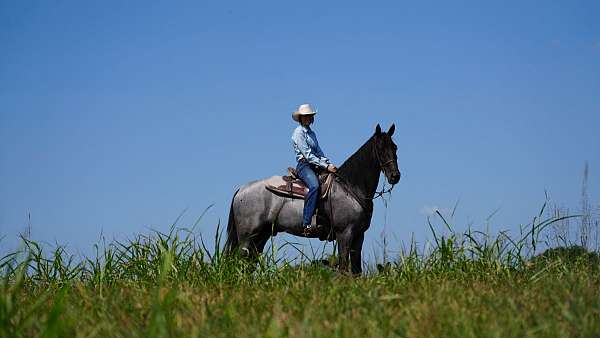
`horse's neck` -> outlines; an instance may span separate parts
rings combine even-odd
[[[373,152],[373,142],[375,142],[374,137],[372,137],[349,158],[342,164],[338,170],[340,176],[350,184],[352,189],[360,194],[363,198],[372,198],[374,195],[378,184],[380,168],[379,167],[376,156]]]

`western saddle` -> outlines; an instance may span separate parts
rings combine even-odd
[[[309,190],[298,176],[296,171],[293,167],[288,167],[288,176],[275,176],[268,181],[266,187],[271,192],[287,197],[304,199]],[[320,198],[326,198],[328,194],[335,176],[326,171],[318,174],[320,186]]]

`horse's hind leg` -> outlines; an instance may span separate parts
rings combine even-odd
[[[261,232],[254,240],[254,245],[256,258],[262,254],[265,246],[271,235],[270,227],[265,231]]]
[[[243,256],[248,258],[252,260],[257,260],[260,255],[263,251],[266,244],[271,235],[271,231],[270,226],[260,226],[261,231],[257,231],[250,234],[241,242],[240,249]]]

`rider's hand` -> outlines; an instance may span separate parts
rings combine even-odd
[[[330,163],[327,167],[327,169],[328,171],[333,173],[337,172],[337,167],[335,165],[331,164]]]

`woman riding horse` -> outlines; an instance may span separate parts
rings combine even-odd
[[[298,162],[296,169],[298,175],[305,184],[309,190],[305,197],[303,213],[303,219],[304,235],[308,237],[314,235],[318,232],[315,212],[318,202],[320,190],[318,174],[324,170],[334,173],[338,170],[325,155],[320,147],[315,132],[309,127],[314,121],[316,113],[313,109],[310,104],[303,104],[299,106],[298,110],[292,113],[292,118],[300,124],[294,131],[292,135],[293,146],[297,162]]]
[[[337,245],[340,271],[346,271],[350,263],[353,273],[360,273],[362,269],[361,253],[364,240],[364,234],[370,226],[373,212],[373,204],[381,171],[391,185],[398,183],[400,176],[396,155],[397,147],[392,139],[395,129],[393,124],[386,133],[377,125],[374,132],[363,145],[352,154],[338,169],[325,157],[310,126],[314,119],[314,110],[308,105],[303,105],[291,116],[302,125],[294,133],[294,145],[297,150],[298,170],[305,181],[310,181],[309,175],[313,178],[312,182],[314,200],[306,206],[303,200],[280,195],[268,189],[273,183],[282,184],[286,182],[281,175],[252,181],[242,185],[234,194],[230,206],[225,253],[230,254],[238,252],[243,256],[256,260],[262,252],[269,238],[283,232],[298,236],[306,236],[312,238],[319,238],[318,233],[306,233],[304,226],[315,223],[310,221],[318,198],[314,187],[318,185],[315,172],[319,168],[336,172],[336,178],[329,187],[327,208],[324,201],[319,201],[321,212],[328,223],[328,227]]]

